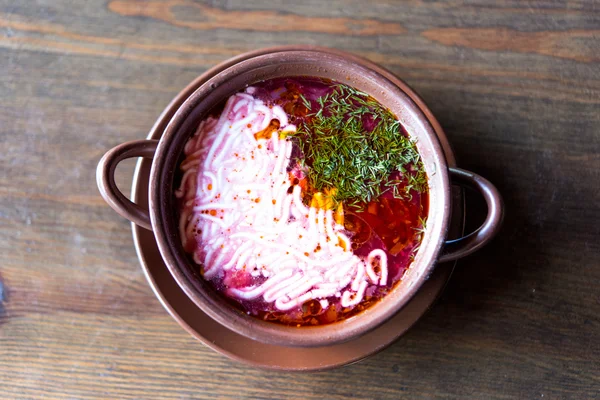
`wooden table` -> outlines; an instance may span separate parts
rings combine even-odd
[[[369,398],[588,399],[600,397],[600,6],[597,1],[509,1],[395,2],[380,0],[267,2],[234,0],[226,1],[24,1],[0,0],[0,398]],[[161,110],[180,89],[210,66],[242,52],[265,46],[302,43],[323,45],[350,51],[380,63],[404,79],[422,95],[445,128],[461,165],[495,181],[506,200],[505,227],[493,244],[460,262],[440,302],[404,337],[387,350],[357,365],[322,373],[304,374],[278,373],[249,368],[220,356],[189,337],[162,308],[147,284],[134,252],[129,224],[110,209],[98,195],[94,175],[96,163],[107,149],[122,142],[144,137]],[[118,184],[126,191],[130,188],[133,160],[119,167]]]

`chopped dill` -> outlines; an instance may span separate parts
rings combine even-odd
[[[337,202],[345,201],[349,206],[358,206],[376,199],[383,193],[391,191],[395,198],[412,198],[411,191],[422,192],[427,190],[427,177],[414,141],[404,135],[400,123],[393,114],[374,99],[366,94],[348,86],[337,84],[333,91],[317,99],[318,108],[311,110],[310,103],[302,95],[302,100],[311,112],[294,134],[307,161],[308,168],[307,173],[309,184],[315,191],[324,191],[333,189],[333,199]]]
[[[309,111],[311,111],[311,104],[306,98],[303,94],[300,93],[299,95],[304,105],[307,109]]]
[[[418,233],[420,234],[424,234],[426,226],[427,218],[426,216],[419,216],[418,221],[418,225],[419,226],[411,228],[414,230]]]
[[[409,257],[410,261],[412,262],[420,248],[422,241],[424,235],[426,230],[427,216],[419,216],[418,222],[419,226],[411,228],[416,232],[415,238],[417,242],[416,246],[412,250]]]

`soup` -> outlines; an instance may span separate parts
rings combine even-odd
[[[332,81],[309,77],[296,77],[270,80],[256,84],[228,98],[222,108],[202,121],[185,146],[179,186],[175,193],[180,209],[179,227],[182,245],[198,268],[201,276],[234,305],[253,317],[288,325],[303,326],[328,324],[350,317],[373,305],[399,283],[418,249],[425,227],[428,204],[427,177],[415,145],[396,117],[373,98],[351,87]]]

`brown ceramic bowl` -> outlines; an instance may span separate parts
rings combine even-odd
[[[502,201],[498,192],[490,182],[475,174],[460,169],[448,168],[443,150],[427,117],[403,90],[374,69],[369,68],[352,57],[337,53],[289,50],[261,55],[243,60],[220,72],[197,89],[179,108],[170,121],[160,141],[142,140],[125,143],[107,152],[98,165],[97,176],[98,186],[103,197],[117,212],[135,223],[153,231],[163,259],[173,277],[189,298],[210,317],[233,331],[252,339],[266,343],[287,346],[325,346],[353,339],[377,327],[397,313],[415,294],[427,278],[438,261],[448,261],[470,254],[491,239],[499,228],[502,217]],[[249,316],[230,305],[204,281],[183,250],[178,231],[178,213],[174,195],[175,180],[184,145],[194,132],[200,121],[215,107],[229,96],[256,82],[286,76],[309,76],[326,78],[347,84],[371,95],[395,114],[409,133],[415,139],[428,176],[430,203],[427,228],[417,255],[399,284],[377,304],[357,315],[342,321],[322,326],[296,328],[259,320]],[[488,204],[488,215],[482,226],[472,234],[452,243],[450,248],[443,252],[451,211],[451,178],[479,189]],[[114,171],[119,161],[133,157],[153,158],[149,184],[149,211],[129,201],[115,186]]]

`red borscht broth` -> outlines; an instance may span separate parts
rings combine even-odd
[[[427,177],[415,144],[394,115],[369,95],[341,83],[312,77],[295,77],[270,80],[253,85],[227,99],[221,110],[203,120],[185,146],[179,185],[175,193],[180,209],[179,227],[182,245],[199,269],[201,276],[228,300],[250,316],[292,326],[322,325],[348,318],[373,305],[399,283],[417,251],[423,236],[428,208]]]

